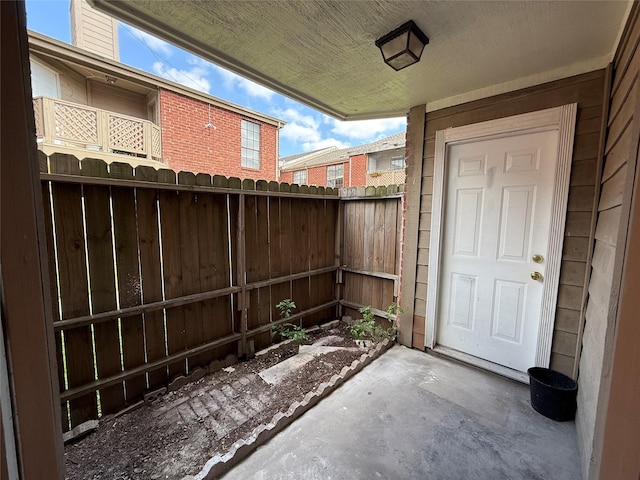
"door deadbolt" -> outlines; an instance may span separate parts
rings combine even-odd
[[[532,279],[538,281],[543,279],[543,275],[539,272],[536,271],[532,272],[531,275],[530,275]]]
[[[544,262],[544,258],[543,256],[538,254],[534,254],[532,257],[532,259],[534,262],[539,264]]]

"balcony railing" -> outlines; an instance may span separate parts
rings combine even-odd
[[[81,158],[93,155],[108,161],[133,161],[144,164],[144,160],[162,161],[162,144],[160,127],[150,121],[88,106],[46,97],[38,97],[33,100],[36,129],[39,148],[48,154],[59,152],[75,154]]]
[[[401,184],[405,183],[406,174],[404,169],[395,170],[379,171],[367,173],[366,180],[366,186],[384,186]]]

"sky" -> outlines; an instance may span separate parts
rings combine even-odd
[[[406,117],[387,119],[342,122],[239,76],[146,33],[119,22],[118,29],[121,62],[134,67],[198,90],[224,100],[285,121],[287,125],[280,130],[280,156],[284,157],[332,146],[343,148],[370,143],[406,129]],[[26,0],[28,28],[67,43],[71,42],[69,11],[69,0]]]

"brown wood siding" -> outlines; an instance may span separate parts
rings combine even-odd
[[[607,134],[604,152],[604,162],[593,258],[589,289],[589,298],[586,311],[580,363],[577,422],[578,444],[581,451],[584,479],[598,479],[599,461],[602,443],[608,384],[612,363],[612,352],[617,308],[629,215],[629,208],[637,155],[640,126],[638,119],[638,73],[640,69],[640,33],[639,10],[637,2],[633,8],[613,62],[613,73]]]
[[[433,112],[426,113],[426,130],[420,206],[419,240],[414,311],[415,315],[424,315],[426,310],[427,269],[429,258],[428,241],[430,234],[436,131],[574,103],[578,104],[575,141],[571,171],[567,220],[560,280],[560,293],[557,316],[563,320],[556,323],[552,348],[551,366],[569,375],[573,374],[583,300],[584,285],[590,241],[591,222],[595,213],[593,208],[596,182],[600,132],[602,122],[605,70],[601,70]]]

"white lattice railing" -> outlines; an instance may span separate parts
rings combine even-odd
[[[52,150],[62,147],[102,152],[111,155],[121,155],[158,161],[162,161],[161,129],[156,125],[149,121],[105,110],[48,97],[38,97],[33,100],[36,129],[39,145]]]
[[[367,173],[366,182],[366,186],[383,186],[403,184],[405,183],[406,174],[404,169],[400,169],[398,170],[382,171]]]

